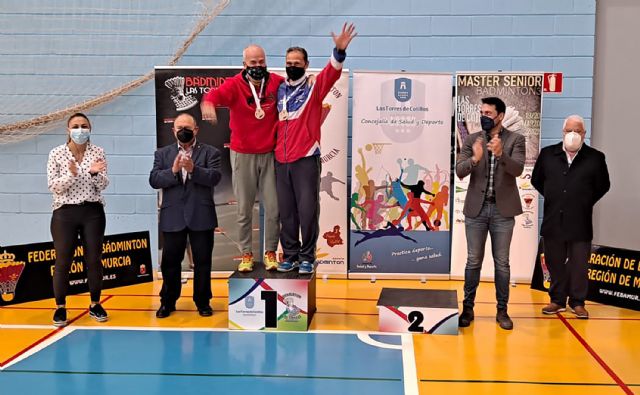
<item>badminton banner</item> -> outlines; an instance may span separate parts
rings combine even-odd
[[[451,158],[452,76],[447,74],[370,72],[354,72],[353,77],[354,88],[353,97],[352,178],[350,205],[350,273],[401,275],[448,274],[450,250],[449,198]]]
[[[202,120],[200,105],[203,96],[212,89],[217,89],[225,80],[239,73],[242,69],[238,67],[156,67],[155,74],[156,118],[157,148],[177,143],[172,130],[174,118],[181,113],[188,113],[194,116],[199,125],[198,141],[211,145],[219,149],[221,153],[221,167],[222,177],[215,189],[214,197],[219,225],[215,233],[212,272],[234,271],[241,257],[241,251],[238,244],[237,215],[236,200],[232,189],[230,155],[228,147],[230,136],[228,108],[220,108],[217,112],[218,122],[215,126]],[[260,226],[259,203],[254,204],[253,253],[260,258]],[[191,252],[187,249],[183,265],[183,272],[192,272]],[[158,231],[160,244],[159,248],[162,249],[162,233]],[[162,195],[158,193],[158,207],[160,207]]]
[[[0,306],[52,298],[53,294],[53,277],[56,255],[52,242],[0,247]],[[153,281],[149,236],[149,231],[110,235],[105,235],[102,250],[103,280],[103,289],[111,288]],[[69,295],[82,293],[88,291],[87,277],[87,269],[84,259],[84,246],[78,245],[75,250],[74,257],[69,270]]]
[[[457,73],[456,99],[456,156],[467,136],[480,130],[480,115],[481,99],[485,97],[498,97],[504,101],[507,107],[502,125],[509,130],[524,135],[526,142],[526,155],[524,171],[517,181],[524,213],[516,217],[510,252],[511,280],[521,282],[529,282],[535,259],[538,240],[538,194],[531,184],[531,173],[539,152],[543,73]],[[467,255],[463,208],[470,177],[461,180],[456,177],[453,207],[453,230],[451,272],[451,278],[463,278]],[[492,279],[494,271],[489,237],[486,245],[482,273],[482,279]]]

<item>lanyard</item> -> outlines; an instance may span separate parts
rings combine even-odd
[[[288,96],[287,97],[286,88],[283,100],[283,111],[288,112],[287,104],[289,99],[295,95],[299,89],[306,85],[307,77],[305,77],[304,81],[301,82],[292,93]]]
[[[254,100],[255,101],[257,110],[261,110],[261,107],[260,100],[263,96],[264,89],[265,85],[265,81],[264,77],[261,81],[260,95],[258,97],[258,95],[254,86],[250,81],[248,81]]]

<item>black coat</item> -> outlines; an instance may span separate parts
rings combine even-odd
[[[597,150],[584,144],[569,167],[566,154],[562,147],[562,142],[542,149],[535,164],[532,175],[532,184],[544,197],[544,212],[543,221],[540,234],[544,237],[562,241],[591,241],[593,237],[592,212],[596,202],[603,197],[610,187],[609,176],[604,154]]]
[[[155,152],[154,163],[149,180],[151,187],[163,190],[159,222],[161,232],[176,232],[188,228],[194,231],[211,230],[218,226],[216,211],[213,198],[214,187],[221,180],[220,163],[220,153],[218,149],[209,145],[196,142],[191,157],[194,163],[194,169],[191,175],[184,183],[181,172],[174,174],[171,169],[178,152],[178,144],[174,143],[159,149]]]

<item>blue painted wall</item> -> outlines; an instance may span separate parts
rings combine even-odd
[[[293,44],[308,48],[312,67],[323,67],[332,46],[329,32],[339,30],[345,20],[355,22],[359,34],[348,51],[347,67],[351,69],[429,71],[555,71],[564,73],[564,94],[546,96],[543,105],[543,146],[558,141],[564,117],[575,112],[587,118],[590,130],[595,24],[595,0],[397,0],[390,2],[371,0],[339,0],[285,1],[231,0],[231,4],[205,30],[188,50],[180,65],[241,65],[241,50],[252,41],[266,48],[269,66],[284,66],[284,50]],[[201,10],[197,1],[158,0],[150,2],[3,0],[0,9],[0,123],[61,108],[60,103],[69,104],[84,100],[142,75],[157,65],[165,64],[191,29]],[[111,184],[106,191],[107,207],[107,234],[150,229],[155,240],[156,212],[155,192],[147,184],[155,143],[155,107],[152,82],[89,113],[94,125],[93,141],[107,151]],[[46,159],[50,149],[64,142],[63,129],[59,127],[40,136],[21,142],[0,146],[0,246],[50,240],[49,226],[51,197],[46,187]],[[132,9],[123,15],[113,10],[118,4],[124,7],[149,7],[149,10]],[[49,100],[38,99],[43,92],[49,94]]]

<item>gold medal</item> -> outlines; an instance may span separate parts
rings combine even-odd
[[[255,118],[260,120],[264,118],[265,114],[264,110],[260,108],[257,108],[255,111]]]
[[[279,119],[282,121],[284,121],[288,119],[288,111],[285,109],[283,109],[279,114]]]

